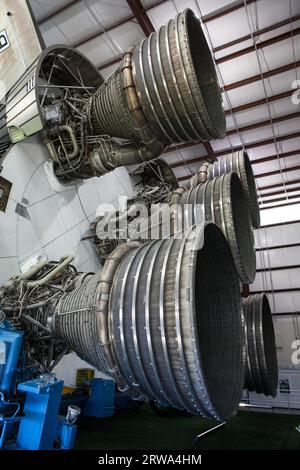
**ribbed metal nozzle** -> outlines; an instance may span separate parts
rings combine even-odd
[[[257,393],[261,393],[275,397],[277,393],[278,381],[278,369],[276,347],[274,329],[271,311],[268,299],[265,294],[255,294],[243,299],[243,305],[245,316],[247,354],[245,384],[245,388],[249,391],[254,391]]]
[[[101,87],[93,97],[91,109],[91,118],[94,130],[98,133],[140,141],[150,147],[159,146],[158,142],[165,144],[213,139],[223,137],[225,133],[225,119],[220,90],[211,54],[199,21],[189,8],[148,37],[139,46],[131,49],[125,56],[121,66]]]
[[[228,173],[232,171],[236,172],[240,178],[243,188],[245,192],[250,211],[252,225],[255,229],[260,227],[260,214],[257,194],[254,177],[251,164],[247,152],[243,150],[234,152],[218,160],[208,167],[208,179],[212,179],[225,173]]]
[[[205,417],[223,420],[230,418],[238,407],[244,382],[245,350],[244,323],[238,281],[228,245],[220,229],[214,223],[191,228],[181,239],[158,240],[139,246],[120,245],[105,263],[103,272],[86,279],[83,284],[72,292],[64,295],[57,307],[52,327],[80,357],[114,378],[120,388],[136,398],[145,396],[155,400],[166,401],[174,406]]]
[[[234,172],[230,172],[218,177],[183,192],[180,198],[179,203],[182,208],[182,217],[185,227],[203,223],[205,221],[211,221],[216,223],[223,231],[228,241],[235,264],[237,272],[241,281],[246,283],[253,282],[256,272],[256,261],[254,245],[254,240],[251,228],[251,221],[248,207],[244,192],[239,178]]]

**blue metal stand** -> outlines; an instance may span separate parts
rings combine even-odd
[[[57,433],[56,437],[59,443],[59,449],[64,450],[71,449],[74,447],[75,443],[76,435],[77,431],[77,427],[76,425],[67,423],[65,418],[64,418],[60,416],[57,425]]]
[[[104,417],[109,417],[114,414],[115,406],[114,402],[115,396],[115,385],[114,381],[110,380],[98,379],[92,379],[91,384],[91,395],[86,401],[83,408],[83,415],[93,417],[99,418]]]
[[[0,325],[0,342],[3,347],[4,356],[0,364],[0,391],[9,396],[13,386],[16,370],[23,341],[23,331],[16,330],[10,326],[9,322],[5,322]]]
[[[53,449],[53,446],[57,430],[57,418],[63,385],[63,381],[54,379],[55,377],[49,378],[47,375],[45,381],[40,378],[19,384],[18,390],[27,393],[24,409],[25,415],[21,421],[17,438],[17,446],[23,449],[38,450],[46,450]]]

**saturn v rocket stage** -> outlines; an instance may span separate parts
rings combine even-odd
[[[73,350],[83,359],[115,380],[118,387],[136,399],[148,397],[208,418],[228,420],[237,410],[245,380],[245,329],[237,269],[238,262],[241,276],[250,282],[255,276],[255,264],[249,205],[236,175],[226,175],[220,182],[226,182],[229,196],[221,198],[222,187],[217,191],[214,177],[222,175],[220,171],[202,188],[193,187],[181,197],[181,202],[193,195],[195,200],[209,187],[210,216],[191,220],[188,231],[178,236],[142,244],[131,241],[121,244],[109,254],[101,271],[97,274],[79,273],[72,264],[72,257],[65,257],[58,262],[43,261],[24,273],[7,281],[0,291],[0,311],[10,323],[26,332],[26,354],[29,362],[50,371],[68,351]],[[119,68],[104,82],[95,67],[77,50],[61,45],[43,50],[7,93],[5,106],[0,109],[0,118],[5,124],[0,131],[0,151],[38,132],[52,160],[56,177],[63,183],[105,174],[120,166],[147,162],[159,158],[167,146],[182,142],[200,142],[225,136],[225,116],[213,61],[199,22],[191,10],[186,10],[125,54]],[[234,186],[245,208],[240,214],[244,232],[238,230],[237,212],[231,211]],[[238,235],[249,230],[246,247]],[[221,215],[220,200],[226,208],[226,214]],[[224,236],[224,228],[230,230],[231,235]],[[229,246],[237,233],[238,241]]]

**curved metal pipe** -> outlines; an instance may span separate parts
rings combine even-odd
[[[73,159],[77,157],[79,153],[79,148],[75,134],[73,129],[68,125],[60,125],[58,129],[59,130],[58,134],[61,144],[64,148],[63,142],[63,141],[60,136],[59,132],[66,132],[68,133],[73,147],[73,151],[71,153],[67,153],[65,149],[65,147],[64,150],[66,158],[71,159]]]
[[[20,276],[22,280],[26,280],[30,279],[46,266],[47,266],[48,262],[47,260],[41,260],[40,262],[30,268]]]
[[[107,138],[107,140],[101,139],[104,141],[89,153],[89,162],[96,175],[104,174],[111,171],[120,166],[127,166],[146,161],[152,160],[160,156],[162,150],[157,151],[149,148],[143,144],[136,144],[132,143],[120,144]]]
[[[198,184],[204,183],[207,181],[208,177],[208,171],[210,164],[211,163],[205,162],[200,166],[200,167],[197,173],[190,179],[188,183],[188,187],[191,188],[198,186]]]
[[[73,261],[74,257],[73,255],[67,255],[62,257],[59,261],[59,264],[52,269],[49,273],[39,280],[29,281],[26,283],[27,287],[32,288],[37,286],[41,286],[47,283],[51,280],[60,272]]]

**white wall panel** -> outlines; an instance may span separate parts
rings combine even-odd
[[[300,292],[300,268],[292,268],[294,269],[281,270],[277,270],[267,271],[263,273],[257,271],[255,281],[251,285],[251,290],[255,291],[259,291],[264,290],[264,282],[266,278],[268,286],[272,286],[272,289],[276,290],[280,289],[299,288]]]
[[[176,9],[174,8],[173,1],[169,0],[156,7],[153,8],[147,12],[148,15],[153,25],[156,30],[160,27],[167,23],[170,19],[176,16]]]
[[[282,185],[282,181],[288,182],[286,181],[288,181],[292,182],[296,180],[299,180],[300,176],[300,171],[296,169],[297,170],[290,170],[282,175],[277,173],[277,174],[269,176],[263,176],[263,177],[259,175],[256,179],[259,188],[271,185],[278,184]],[[268,221],[265,222],[265,224],[272,223],[274,223],[274,219],[272,222]],[[293,211],[294,212],[296,211],[296,207]],[[279,219],[278,222],[279,222],[283,220]]]
[[[284,315],[280,316],[273,317],[274,326],[277,349],[277,355],[278,359],[279,367],[291,367],[295,366],[292,359],[292,355],[295,349],[292,348],[293,343],[299,336],[300,319],[300,315]]]
[[[250,32],[245,9],[241,8],[231,13],[211,21],[207,24],[215,46],[222,45],[222,44],[241,37]],[[289,17],[289,5],[281,0],[276,0],[272,1],[272,11],[270,11],[270,4],[268,0],[261,0],[256,6],[250,5],[247,8],[248,13],[251,17],[251,12],[256,12],[258,19],[258,28],[262,29]],[[299,6],[295,0],[293,2],[293,11],[299,12]],[[224,23],[230,25],[234,24],[235,28],[224,28]],[[266,35],[261,35],[261,40],[264,40]],[[240,47],[245,47],[248,45],[243,43]],[[202,8],[202,0],[199,0],[199,3]],[[271,37],[274,37],[274,31],[271,32]],[[215,1],[210,3],[215,6]]]
[[[296,265],[300,264],[300,247],[289,247],[287,248],[277,249],[261,250],[256,252],[257,270],[262,268],[267,269],[271,266],[272,267],[276,267]],[[300,238],[299,241],[300,244]],[[299,281],[300,284],[300,278]]]
[[[282,190],[282,188],[278,187],[277,188],[273,188],[261,190],[259,194],[266,195],[273,192],[278,190]],[[299,181],[298,183],[296,179],[296,183],[293,184],[289,184],[288,187],[290,189],[297,189],[299,186]],[[300,151],[298,157],[300,160]]]
[[[277,158],[268,162],[262,162],[258,164],[253,167],[254,174],[259,174],[263,173],[277,170],[292,167],[299,165],[299,156],[297,155],[296,155],[284,158],[280,158],[278,162]],[[280,148],[278,148],[278,152],[280,155]],[[277,189],[273,189],[274,192]]]
[[[265,396],[261,394],[249,393],[249,399],[250,403],[254,405],[264,406],[280,408],[291,409],[291,410],[300,408],[300,380],[299,367],[295,366],[292,368],[286,368],[282,367],[279,371],[279,381],[283,380],[288,381],[290,388],[290,393],[284,393],[279,391],[275,398]]]
[[[74,387],[76,386],[76,375],[77,369],[82,368],[92,368],[94,371],[94,378],[103,378],[110,379],[110,377],[106,376],[93,368],[90,364],[82,360],[74,353],[71,353],[64,356],[60,363],[52,370],[57,376],[58,378],[63,380],[65,386]]]
[[[51,0],[51,3],[47,0],[30,0],[29,2],[31,6],[35,16],[38,21],[47,15],[49,15],[56,11],[58,9],[62,7],[66,4],[66,0]]]
[[[264,205],[267,203],[276,201],[277,198],[277,201],[279,197],[284,197],[284,198],[288,197],[289,198],[293,198],[293,202],[295,199],[295,201],[299,199],[297,198],[300,197],[299,190],[299,188],[297,188],[293,191],[291,191],[286,194],[288,195],[286,195],[283,193],[282,195],[274,194],[273,196],[267,195],[263,198],[264,204]],[[288,202],[283,200],[282,202]],[[289,187],[288,189],[290,189]]]
[[[300,240],[300,223],[292,223],[294,224],[283,225],[279,225],[271,227],[267,227],[259,229],[254,231],[256,247],[266,247],[271,246],[284,245],[294,243],[298,243]]]
[[[260,210],[263,211],[268,211],[268,209],[272,210],[276,208],[276,209],[281,208],[287,208],[285,207],[289,204],[286,204],[290,201],[284,197],[286,196],[282,196],[279,200],[275,201],[274,198],[272,202],[268,201],[267,202],[260,205]],[[300,203],[300,195],[299,197],[297,196],[291,200],[293,207],[293,204],[297,204]],[[290,209],[289,207],[286,209]]]
[[[3,177],[13,182],[12,190],[5,213],[0,212],[0,283],[4,282],[10,277],[18,274],[20,268],[31,259],[35,261],[38,256],[44,255],[53,261],[66,254],[73,254],[75,258],[74,264],[89,271],[97,270],[99,265],[96,253],[92,242],[82,240],[89,230],[90,222],[95,218],[102,203],[111,203],[118,208],[119,196],[124,195],[132,196],[134,190],[128,172],[124,167],[102,177],[90,179],[74,184],[64,185],[60,184],[51,171],[45,146],[41,144],[39,137],[36,135],[29,138],[23,143],[16,144],[11,150],[4,162]],[[16,204],[21,202],[27,212],[29,219],[15,213]]]

